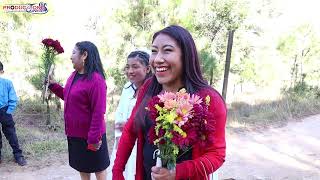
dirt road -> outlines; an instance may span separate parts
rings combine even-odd
[[[227,156],[225,164],[219,169],[219,179],[227,179],[232,178],[238,180],[320,180],[320,115],[316,115],[304,119],[298,122],[290,122],[286,127],[262,130],[259,132],[229,132],[227,135]],[[30,165],[26,167],[17,167],[14,163],[4,164],[0,164],[0,180],[67,180],[80,179],[77,173],[67,165],[67,157],[61,158],[53,163],[43,164],[35,166],[30,159]]]
[[[270,129],[260,132],[240,133],[229,133],[227,136],[227,156],[226,161],[220,171],[220,179],[230,178],[248,180],[297,180],[320,180],[320,115],[316,115],[304,119],[299,122],[293,122],[282,128]]]

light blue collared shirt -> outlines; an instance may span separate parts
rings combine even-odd
[[[18,98],[15,91],[12,83],[10,80],[0,77],[0,108],[2,108],[8,106],[6,113],[11,114],[13,113],[16,108],[18,102]]]

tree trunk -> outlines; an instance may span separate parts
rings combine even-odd
[[[54,99],[53,100],[56,106],[56,110],[59,112],[61,109],[61,104],[60,99],[56,96],[50,96],[50,99]]]
[[[226,100],[227,90],[228,80],[230,67],[231,57],[232,48],[233,42],[233,38],[235,30],[230,30],[228,34],[228,41],[226,57],[225,69],[224,73],[224,77],[223,86],[222,95],[224,99],[225,100]]]
[[[213,83],[213,75],[214,77],[213,72],[213,68],[211,68],[210,73],[210,80],[209,83],[211,87]]]
[[[298,65],[297,61],[298,55],[296,54],[294,58],[294,61],[293,66],[291,72],[291,87],[294,87],[296,84],[298,74],[297,73],[298,69]]]
[[[46,125],[50,125],[51,123],[50,114],[50,110],[49,101],[47,98],[46,101],[45,100],[47,107],[47,114]]]

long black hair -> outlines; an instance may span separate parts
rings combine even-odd
[[[134,58],[138,60],[140,63],[146,67],[150,66],[149,65],[149,60],[150,56],[147,52],[136,50],[138,51],[133,51],[128,55],[127,60],[130,58]],[[134,93],[133,97],[135,98],[138,90],[137,86],[136,88],[132,82],[127,88],[126,86],[126,89],[131,88],[133,89],[135,93]],[[152,75],[151,69],[146,75],[143,82],[147,79],[151,77]]]
[[[152,42],[161,34],[167,35],[174,39],[177,43],[181,50],[182,58],[181,56],[182,62],[182,76],[184,87],[188,93],[194,93],[200,90],[200,89],[210,87],[204,79],[202,75],[198,54],[195,43],[193,39],[191,34],[184,28],[180,26],[175,25],[171,25],[157,32],[153,35]],[[155,76],[153,76],[150,85],[145,94],[138,110],[135,117],[135,121],[138,128],[145,126],[145,120],[146,112],[145,108],[149,100],[154,96],[159,94],[162,90],[162,86],[157,80]]]
[[[92,42],[88,41],[80,41],[82,42],[77,42],[75,46],[79,49],[81,55],[85,53],[83,52],[87,52],[87,57],[85,61],[84,67],[85,71],[85,76],[87,79],[91,79],[93,73],[96,72],[102,75],[105,80],[105,72],[103,68],[99,53],[98,49]]]

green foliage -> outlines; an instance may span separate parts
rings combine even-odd
[[[142,0],[140,1],[130,1],[130,7],[133,9],[130,11],[127,12],[129,13],[125,16],[127,17],[120,16],[120,18],[124,19],[128,19],[126,21],[133,27],[140,31],[150,30],[152,22],[152,19],[148,17],[152,11],[152,7],[153,5],[149,3],[153,1],[146,0]]]
[[[11,18],[12,18],[15,23],[15,26],[18,28],[23,27],[25,24],[25,22],[30,20],[31,18],[31,14],[25,13],[19,14],[13,13],[11,13],[7,15]]]
[[[234,0],[230,1],[215,0],[213,1],[209,1],[206,5],[205,9],[198,10],[200,18],[198,18],[195,24],[195,30],[199,32],[201,36],[205,36],[213,42],[219,33],[227,32],[229,30],[234,30],[238,29],[241,25],[246,16],[246,8],[240,3]]]
[[[114,68],[109,68],[106,73],[107,77],[113,77],[114,81],[114,82],[117,86],[117,87],[116,91],[120,91],[123,87],[127,81],[126,77],[125,77],[123,72],[123,68],[121,69],[120,69],[116,67],[112,67]]]
[[[30,20],[32,15],[28,13],[7,13],[1,12],[0,15],[0,47],[1,45],[0,52],[0,61],[1,61],[5,62],[10,60],[9,59],[12,54],[11,50],[12,44],[10,43],[15,43],[14,40],[16,38],[17,34],[23,34],[27,31],[27,27],[26,25]],[[8,0],[10,1],[6,1],[6,4],[16,4],[23,1],[14,1]],[[25,39],[19,40],[18,46],[20,45],[20,41],[22,43],[27,42],[27,38],[23,38]]]
[[[289,75],[291,69],[292,83],[287,86],[292,88],[299,83],[305,74],[304,81],[313,87],[319,86],[320,70],[318,64],[320,51],[319,36],[316,29],[306,23],[298,26],[292,31],[287,31],[277,40],[280,31],[275,28],[269,28],[268,22],[280,17],[281,13],[276,9],[274,0],[258,1],[241,0],[237,1],[214,0],[202,1],[195,0],[185,1],[137,0],[133,1],[121,1],[110,4],[110,11],[98,13],[82,20],[88,25],[84,27],[93,32],[101,57],[109,61],[104,62],[108,78],[112,78],[116,86],[115,97],[127,80],[122,71],[125,64],[127,55],[133,50],[140,49],[149,49],[153,33],[171,24],[176,24],[186,27],[192,34],[197,45],[205,78],[212,84],[220,82],[224,66],[228,30],[236,28],[231,63],[231,82],[235,87],[239,84],[244,85],[244,90],[247,82],[252,82],[257,86],[265,86],[272,82],[281,81]],[[41,23],[45,27],[50,27],[51,20],[63,22],[63,18],[54,16],[55,11],[52,7],[46,15],[35,15],[27,13],[0,13],[0,61],[6,61],[11,71],[25,75],[37,90],[41,90],[45,71],[38,67],[46,66],[40,62],[40,47],[38,41],[45,36],[45,28],[36,29],[36,23]],[[5,3],[24,3],[24,1],[10,0]],[[21,55],[21,60],[13,61],[17,54]],[[62,61],[60,65],[65,66],[70,61]],[[50,5],[54,8],[55,1],[50,1]],[[289,72],[279,72],[283,68]],[[274,41],[279,41],[275,48]],[[67,74],[59,77],[65,79]],[[56,33],[52,27],[52,33]],[[275,38],[269,41],[270,37]]]
[[[312,96],[307,97],[306,95],[301,96],[290,94],[292,95],[287,94],[278,100],[272,101],[264,101],[257,103],[254,105],[248,104],[245,102],[233,102],[228,110],[228,126],[230,127],[234,126],[231,124],[236,123],[242,125],[247,129],[253,128],[254,129],[259,128],[263,128],[273,126],[284,126],[289,120],[302,118],[308,116],[320,113],[320,103],[319,99]]]
[[[209,57],[203,53],[205,52],[200,52],[200,55],[203,56],[205,65],[204,73],[206,77],[211,85],[215,84],[220,79],[223,72],[225,63],[224,62],[226,50],[227,40],[227,34],[229,30],[236,30],[242,26],[246,16],[247,7],[242,3],[245,1],[231,1],[211,0],[213,1],[206,2],[205,6],[199,6],[196,8],[194,10],[193,18],[187,19],[192,22],[193,26],[191,28],[196,35],[195,37],[206,39],[202,42],[205,50],[211,58],[207,59]],[[215,60],[211,59],[214,58]]]
[[[47,112],[46,111],[46,105],[42,103],[41,98],[40,96],[36,95],[30,97],[29,94],[20,93],[20,99],[17,108],[16,113],[18,117],[23,119],[24,114],[25,115],[31,115],[40,116],[43,118],[45,118]],[[56,107],[56,110],[56,111],[51,112],[53,125],[61,124],[62,120],[61,108]],[[56,100],[58,99],[54,98],[53,99],[54,104],[50,104],[51,108],[53,109],[55,104],[55,106],[57,106]],[[39,126],[44,124],[42,120],[39,122],[34,122],[34,124],[38,124]],[[62,126],[58,128],[62,130]]]
[[[28,145],[27,150],[32,156],[41,156],[39,157],[46,155],[50,152],[51,153],[57,153],[66,152],[66,145],[67,147],[66,141],[61,140],[49,139],[47,140],[34,142]]]
[[[57,59],[58,52],[53,47],[49,46],[47,46],[43,44],[43,49],[40,60],[39,60],[37,65],[36,65],[38,70],[36,73],[29,77],[29,80],[32,85],[38,90],[43,90],[43,84],[45,79],[48,76],[50,68],[52,65],[54,66]],[[50,99],[47,100],[50,101]]]
[[[56,64],[55,63],[57,53],[55,49],[52,47],[48,47],[44,46],[40,61],[39,60],[39,65],[37,65],[38,69],[38,71],[34,74],[28,77],[29,82],[34,86],[36,90],[40,90],[40,91],[44,92],[42,93],[43,103],[46,103],[47,107],[47,111],[46,116],[47,114],[46,123],[50,129],[52,126],[51,114],[50,109],[50,104],[53,100],[53,96],[52,92],[49,91],[48,97],[45,98],[44,87],[45,89],[44,82],[45,78],[47,78],[51,66]],[[58,101],[54,101],[58,108],[59,106],[60,108],[60,104]]]
[[[43,90],[43,84],[45,75],[43,71],[39,71],[38,73],[32,76],[28,77],[29,82],[35,87],[35,89],[40,91]]]
[[[247,59],[241,59],[240,63],[238,63],[234,64],[230,70],[230,72],[239,76],[239,80],[238,83],[251,82],[249,81],[254,82],[255,80],[256,73],[255,70],[255,64],[249,60]]]
[[[0,48],[0,60],[3,64],[3,62],[7,62],[11,53],[12,52],[8,51],[8,46],[9,48],[10,44],[9,38],[7,34],[1,32],[0,35],[0,44],[2,48]]]
[[[320,88],[317,86],[313,86],[309,85],[304,81],[300,81],[302,82],[298,82],[294,87],[290,87],[286,89],[283,89],[282,92],[284,95],[292,97],[296,99],[297,98],[311,98],[320,99]]]
[[[34,58],[36,58],[38,56],[36,51],[34,51],[34,48],[31,42],[29,41],[24,41],[21,39],[19,39],[19,45],[20,45],[22,49],[22,53],[21,55],[25,57]]]
[[[295,47],[297,44],[297,39],[294,34],[289,34],[288,36],[284,37],[281,38],[278,43],[277,49],[283,53],[283,54],[287,55],[291,55],[292,52],[295,52]]]
[[[212,85],[216,83],[219,79],[219,72],[217,68],[216,58],[210,54],[207,50],[203,49],[200,52],[200,60],[203,72],[204,73],[204,77],[208,80],[210,85]]]
[[[318,81],[317,77],[320,76],[319,70],[320,70],[318,65],[317,67],[315,63],[320,56],[320,44],[319,46],[320,39],[317,35],[314,28],[307,24],[299,26],[290,33],[285,34],[279,41],[277,46],[277,50],[283,55],[285,61],[291,64],[291,76],[290,85],[293,89],[299,82],[301,86],[301,83],[306,79],[314,85],[320,85],[315,81]]]
[[[103,43],[106,47],[104,53],[113,60],[114,64],[108,68],[108,77],[112,77],[117,85],[117,89],[120,90],[126,79],[122,72],[122,69],[125,63],[127,55],[133,50],[142,47],[146,48],[150,47],[152,34],[166,26],[173,24],[181,25],[187,28],[193,35],[197,42],[197,38],[201,40],[199,49],[205,49],[200,52],[204,74],[204,75],[212,85],[219,80],[223,70],[221,60],[225,50],[226,38],[225,34],[229,28],[238,28],[242,23],[245,17],[245,13],[246,8],[241,3],[234,1],[228,2],[217,0],[204,3],[196,1],[169,1],[147,0],[129,1],[120,7],[115,9],[112,15],[112,22],[118,30],[113,36],[117,37],[118,43],[112,43],[115,39],[107,38],[109,28],[103,27],[96,31],[105,31],[105,33],[100,32]],[[216,41],[214,37],[218,37]]]

